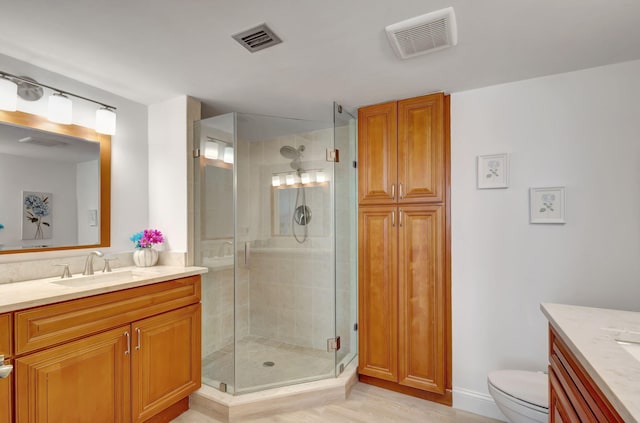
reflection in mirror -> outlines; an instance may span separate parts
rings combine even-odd
[[[50,122],[42,117],[21,112],[0,112],[0,225],[0,254],[37,251],[109,246],[110,170],[110,137],[98,134],[92,129],[74,125],[61,125]]]
[[[233,238],[233,226],[229,223],[234,221],[233,214],[233,170],[231,166],[227,166],[222,162],[218,161],[217,163],[208,160],[209,163],[204,167],[204,179],[202,185],[202,189],[207,193],[203,196],[204,200],[203,208],[204,219],[202,219],[202,239],[209,240]]]
[[[296,204],[302,204],[299,197],[303,188],[305,191],[306,206],[310,212],[307,227],[309,237],[326,237],[330,235],[330,227],[331,223],[329,189],[327,182],[317,184],[313,186],[299,187],[272,187],[272,234],[275,236],[294,236],[294,229],[296,234],[301,233],[301,222],[296,222]]]

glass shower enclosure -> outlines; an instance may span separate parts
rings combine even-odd
[[[239,113],[231,113],[198,121],[194,132],[200,152],[195,168],[195,264],[208,267],[202,283],[202,343],[203,383],[234,395],[337,376],[357,353],[356,298],[356,221],[355,118],[336,103],[333,122],[303,120]]]

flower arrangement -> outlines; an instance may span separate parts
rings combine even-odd
[[[146,248],[150,248],[154,245],[163,243],[164,239],[162,234],[159,230],[153,229],[145,229],[145,230],[138,232],[130,237],[130,239],[135,245],[135,249]]]

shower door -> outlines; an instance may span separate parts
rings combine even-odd
[[[333,162],[327,160],[327,151],[334,151],[333,123],[243,114],[237,114],[236,131],[236,207],[235,238],[236,242],[235,327],[235,393],[248,392],[335,376],[336,357],[335,348],[335,196],[336,185]]]
[[[336,364],[336,373],[339,374],[353,359],[357,353],[357,258],[357,210],[356,206],[357,174],[355,164],[357,157],[357,138],[356,134],[357,122],[353,114],[341,105],[334,103],[334,139],[335,147],[339,152],[339,161],[334,164],[335,198],[335,251],[336,263],[335,270],[336,292],[336,335],[341,338],[341,348],[337,351]]]

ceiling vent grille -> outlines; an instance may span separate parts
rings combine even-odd
[[[244,31],[231,36],[250,52],[255,52],[273,46],[282,42],[282,41],[265,23],[258,26]]]
[[[420,55],[437,51],[457,44],[457,30],[454,9],[450,7],[445,9],[440,10],[416,17],[390,25],[385,28],[389,41],[396,54],[402,59],[406,59]]]

